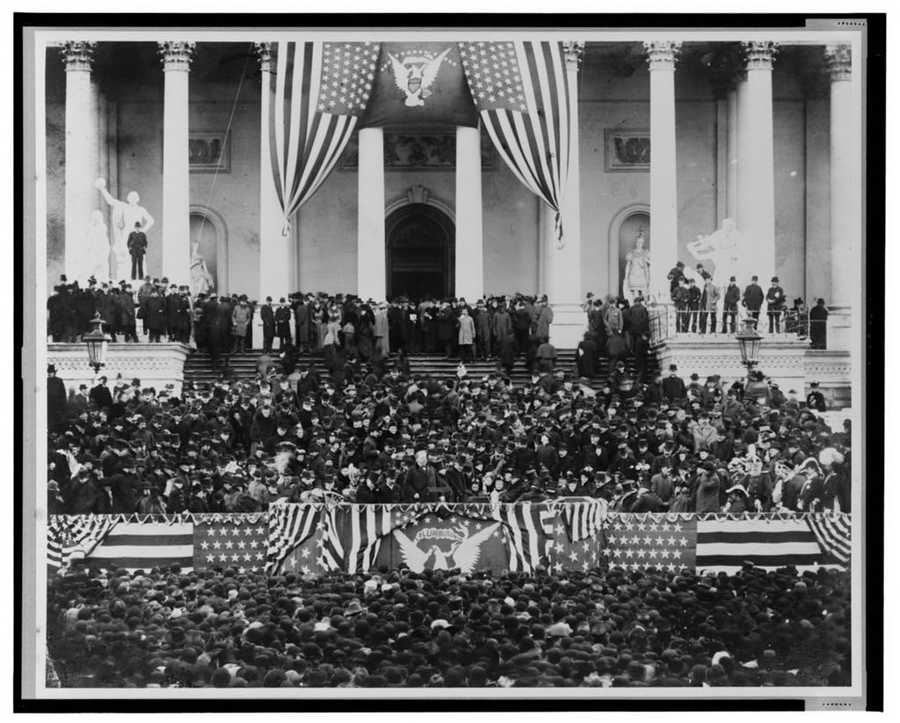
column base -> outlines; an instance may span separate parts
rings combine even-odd
[[[554,319],[550,326],[550,342],[558,349],[575,349],[583,339],[587,329],[587,316],[583,309],[577,304],[551,304]]]

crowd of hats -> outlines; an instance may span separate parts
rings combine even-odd
[[[849,511],[850,428],[834,433],[806,403],[763,384],[762,389],[725,387],[716,375],[701,382],[695,373],[686,386],[673,370],[652,384],[630,384],[626,390],[612,382],[596,392],[561,371],[533,376],[531,384],[512,385],[499,373],[471,379],[462,369],[452,377],[415,376],[393,365],[370,365],[351,360],[340,383],[315,366],[277,371],[277,363],[255,379],[224,380],[211,385],[186,385],[179,397],[172,389],[143,388],[139,380],[115,383],[107,403],[100,407],[83,389],[79,400],[69,400],[67,420],[49,436],[50,511],[59,513],[256,511],[274,500],[315,501],[332,494],[356,502],[437,501],[511,501],[567,495],[605,496],[615,509],[644,511],[793,510],[833,509],[836,496],[843,511]],[[410,490],[410,472],[425,452],[428,458],[427,489]]]
[[[81,571],[51,580],[49,589],[48,655],[64,687],[499,687],[842,686],[850,684],[850,573],[822,570],[800,574],[789,568],[771,572],[747,567],[734,576],[613,569],[551,575],[545,572],[462,576],[457,571],[383,572],[377,574],[267,577],[229,569],[187,573],[171,570],[124,572]]]

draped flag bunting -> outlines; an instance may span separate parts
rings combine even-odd
[[[52,515],[49,520],[47,546],[47,562],[50,567],[57,568],[67,565],[73,552],[78,552],[85,556],[89,555],[116,523],[116,517],[98,515],[86,516],[72,516]]]
[[[561,199],[569,168],[570,102],[562,43],[539,41],[480,41],[459,44],[459,51],[471,94],[484,126],[498,153],[520,182],[537,195],[555,211],[557,240],[562,238]]]
[[[74,551],[82,552],[84,566],[96,569],[117,568],[131,570],[159,568],[177,566],[186,572],[196,569],[233,567],[241,571],[261,571],[265,565],[268,546],[266,531],[266,513],[249,514],[181,515],[149,517],[118,515],[51,516],[49,525],[48,564],[54,566],[54,560],[69,561]]]
[[[446,126],[478,126],[478,114],[469,93],[460,60],[459,49],[455,42],[383,42],[381,48],[370,101],[360,122],[360,127],[394,126],[414,124],[420,127],[429,125]]]
[[[747,563],[769,570],[792,565],[801,571],[844,566],[850,557],[839,557],[850,548],[850,520],[848,516],[816,515],[780,519],[761,517],[740,519],[723,516],[696,516],[688,514],[610,514],[606,522],[606,556],[609,564],[634,570],[652,567],[674,571],[685,569],[716,573],[736,573]],[[828,535],[829,543],[820,544],[818,535]]]
[[[291,42],[281,41],[273,44],[275,58],[269,97],[269,145],[275,189],[285,218],[284,234],[287,235],[288,220],[295,211],[314,194],[330,173],[348,142],[369,100],[380,44],[372,42]]]
[[[265,571],[269,574],[343,572],[351,574],[405,566],[416,573],[428,569],[530,573],[539,568],[586,571],[604,563],[632,570],[649,568],[735,574],[747,563],[769,570],[790,565],[801,571],[849,566],[851,547],[851,517],[845,514],[747,515],[671,513],[651,514],[608,513],[604,501],[587,498],[562,498],[557,500],[493,505],[485,503],[335,504],[272,504],[267,512],[246,514],[186,514],[167,516],[113,515],[51,516],[48,527],[47,562],[51,569],[64,568],[78,558],[88,568],[137,570],[178,566],[185,572],[195,569],[233,569],[240,573]]]

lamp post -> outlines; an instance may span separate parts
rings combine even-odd
[[[747,367],[747,376],[749,381],[754,367],[759,363],[759,355],[762,338],[756,330],[754,319],[745,319],[742,321],[744,328],[735,335],[736,340],[738,341],[742,364]]]
[[[104,322],[98,311],[90,322],[93,327],[91,331],[82,336],[87,348],[90,366],[93,368],[96,375],[101,367],[105,366],[107,350],[110,337],[105,334],[102,329]]]

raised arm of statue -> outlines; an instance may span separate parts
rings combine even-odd
[[[142,208],[143,213],[141,221],[142,231],[147,232],[151,229],[155,222],[152,216],[146,210]]]
[[[113,197],[106,188],[106,181],[102,178],[98,178],[95,182],[95,186],[97,187],[107,204],[108,204],[114,208],[124,204],[124,203]]]

